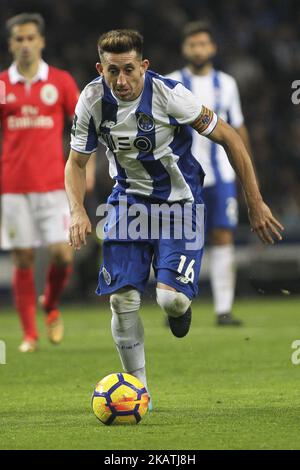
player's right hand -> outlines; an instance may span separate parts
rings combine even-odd
[[[69,245],[74,247],[75,250],[79,250],[81,247],[81,245],[86,245],[86,237],[91,233],[92,229],[90,221],[84,209],[79,209],[81,210],[76,211],[71,214],[71,222],[69,230]]]

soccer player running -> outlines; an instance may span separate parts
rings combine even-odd
[[[22,352],[34,352],[37,347],[38,333],[36,323],[36,298],[34,280],[34,270],[35,248],[41,245],[49,246],[50,261],[42,304],[44,310],[48,337],[54,343],[59,343],[63,335],[63,324],[58,307],[58,302],[70,276],[72,268],[73,251],[67,242],[70,219],[68,203],[64,187],[64,160],[62,144],[62,136],[65,114],[73,119],[75,107],[79,93],[73,78],[65,71],[50,66],[40,58],[45,45],[45,27],[43,18],[38,14],[24,13],[9,19],[7,25],[9,48],[14,60],[9,69],[0,73],[0,79],[6,86],[6,104],[0,106],[0,121],[2,133],[1,178],[1,249],[12,250],[14,263],[13,290],[16,307],[19,314],[24,334],[23,342],[18,349]]]
[[[191,302],[197,292],[202,252],[202,247],[189,247],[184,234],[180,239],[173,235],[169,238],[148,239],[144,234],[138,241],[128,232],[128,238],[120,236],[135,204],[147,209],[163,202],[165,208],[176,204],[193,206],[191,224],[198,225],[197,230],[204,233],[204,222],[195,220],[195,206],[202,203],[201,196],[203,173],[201,166],[191,153],[192,140],[188,125],[213,141],[224,146],[243,187],[248,208],[251,226],[265,244],[273,243],[273,238],[281,239],[280,231],[283,227],[273,216],[260,193],[250,158],[242,141],[236,131],[214,113],[201,104],[200,100],[179,82],[165,78],[148,69],[149,61],[143,58],[141,34],[131,30],[114,30],[101,35],[98,44],[100,63],[95,64],[100,76],[85,87],[76,106],[70,154],[65,171],[65,183],[71,210],[70,245],[79,250],[92,228],[83,204],[85,189],[85,168],[90,155],[96,151],[99,140],[106,145],[111,174],[116,182],[108,201],[110,205],[115,206],[117,216],[108,220],[105,229],[107,235],[103,244],[103,263],[99,271],[98,295],[109,294],[112,313],[112,333],[124,370],[136,376],[147,387],[145,366],[144,333],[139,313],[142,292],[148,280],[151,262],[153,263],[157,284],[156,288],[157,302],[168,316],[171,330],[176,337],[183,337],[188,333],[191,322]],[[127,214],[126,218],[121,207],[125,197]]]
[[[199,134],[196,130],[192,130],[193,141],[192,150],[206,174],[202,193],[202,197],[207,209],[207,222],[206,226],[207,236],[210,246],[209,260],[210,264],[210,275],[215,311],[217,318],[217,325],[223,326],[230,325],[239,326],[242,322],[232,316],[232,309],[235,287],[234,234],[238,219],[237,192],[235,177],[235,173],[226,155],[225,148],[213,141],[209,141]],[[167,75],[171,78],[179,81],[195,95],[199,98],[204,105],[215,110],[216,114],[233,127],[242,139],[249,153],[250,149],[248,133],[244,123],[239,94],[235,79],[226,73],[214,69],[213,60],[217,52],[217,48],[213,32],[209,23],[197,21],[187,24],[183,30],[182,52],[187,64],[184,68]]]

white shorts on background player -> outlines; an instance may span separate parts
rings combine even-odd
[[[56,190],[51,192],[20,194],[3,194],[1,197],[1,241],[0,245],[3,250],[11,250],[17,248],[34,248],[51,244],[68,241],[68,232],[70,221],[70,213],[66,194],[64,190]]]

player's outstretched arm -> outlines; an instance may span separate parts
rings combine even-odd
[[[86,236],[91,233],[91,224],[84,207],[84,198],[86,190],[86,165],[89,159],[89,155],[81,154],[73,150],[71,150],[65,169],[65,187],[69,202],[71,215],[71,222],[69,232],[69,244],[76,249],[80,249],[81,245],[86,243]]]
[[[248,208],[248,214],[252,230],[255,231],[263,243],[269,244],[273,244],[275,239],[281,240],[282,238],[280,231],[284,229],[278,220],[273,216],[271,211],[268,206],[264,203],[262,196],[260,192],[252,163],[249,155],[242,140],[236,131],[224,121],[219,118],[216,126],[212,132],[208,135],[208,138],[224,147],[230,162],[241,182],[243,188],[246,201]]]

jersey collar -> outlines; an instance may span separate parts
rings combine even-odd
[[[39,80],[44,81],[48,80],[49,67],[47,63],[41,59],[37,73],[30,82],[32,84],[38,82]],[[16,63],[14,62],[9,68],[8,70],[9,78],[11,84],[14,85],[19,82],[25,83],[26,81],[25,77],[19,73]]]

